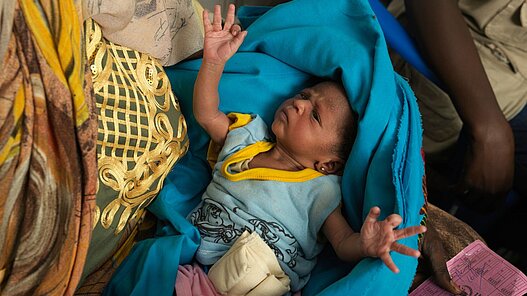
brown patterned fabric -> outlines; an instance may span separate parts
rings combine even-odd
[[[86,59],[82,53],[82,29],[79,25],[74,1],[60,0],[38,1],[18,0],[14,16],[13,33],[10,38],[0,77],[0,193],[0,295],[55,295],[72,294],[79,282],[89,243],[97,182],[96,155],[96,114],[89,73],[85,68]]]
[[[424,235],[420,249],[422,253],[422,257],[420,257],[416,275],[411,290],[415,288],[430,276],[442,287],[449,285],[450,276],[446,266],[446,262],[475,240],[485,240],[473,229],[469,225],[437,207],[432,204],[428,203],[427,208],[427,231]]]
[[[429,222],[433,227],[433,232],[437,234],[438,237],[430,237],[434,239],[434,243],[442,246],[445,252],[446,261],[450,259],[475,240],[480,240],[484,242],[484,239],[473,229],[469,225],[450,214],[431,204],[428,205],[428,216]]]

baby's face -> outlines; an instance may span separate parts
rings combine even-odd
[[[312,161],[317,159],[320,156],[329,153],[333,153],[331,148],[339,141],[338,137],[340,134],[338,130],[346,116],[352,116],[351,110],[348,103],[343,89],[333,83],[323,82],[312,87],[305,89],[298,94],[282,103],[275,113],[272,130],[276,137],[277,145],[281,145],[298,161],[306,167],[312,167]]]

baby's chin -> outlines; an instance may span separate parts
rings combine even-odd
[[[276,130],[278,123],[278,121],[275,117],[271,125],[271,130],[274,136],[275,133],[276,135]]]
[[[280,139],[281,130],[284,128],[279,126],[283,125],[283,124],[280,120],[276,119],[275,119],[272,123],[270,128],[271,134],[272,137],[275,142]]]
[[[281,111],[277,110],[274,115],[273,120],[271,124],[271,128],[273,128],[273,126],[275,126],[280,120],[279,116],[280,112]]]

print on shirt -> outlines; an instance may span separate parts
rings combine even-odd
[[[192,213],[190,220],[199,230],[201,236],[211,238],[216,243],[220,242],[227,244],[232,245],[237,238],[243,233],[243,231],[235,229],[235,225],[232,221],[228,212],[223,205],[209,199],[205,199],[202,206],[196,211]]]
[[[216,201],[206,198],[201,207],[191,214],[190,221],[198,228],[202,238],[217,243],[222,242],[231,246],[241,234],[246,230],[250,232],[256,231],[260,236],[273,251],[278,259],[286,264],[291,268],[296,267],[296,258],[303,255],[298,243],[294,236],[288,232],[278,223],[255,218],[245,220],[240,218],[237,212],[244,212],[235,207],[232,212]],[[233,221],[232,216],[236,217],[236,222]],[[278,245],[282,246],[281,249]]]
[[[286,232],[282,226],[275,222],[270,222],[259,219],[251,219],[247,221],[254,226],[253,230],[257,232],[260,236],[266,243],[274,252],[277,258],[281,261],[287,264],[290,268],[294,268],[296,265],[296,259],[299,254],[298,249],[293,246],[297,245],[297,241],[292,234]],[[287,254],[283,254],[283,252],[278,248],[274,245],[279,242],[280,238],[287,241],[290,248],[285,249]],[[282,235],[277,235],[277,233],[282,233]]]

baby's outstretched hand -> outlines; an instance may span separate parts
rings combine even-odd
[[[225,64],[228,59],[237,51],[247,34],[247,31],[241,31],[241,26],[234,24],[235,6],[230,3],[224,25],[222,27],[221,9],[221,5],[215,5],[212,25],[209,19],[209,15],[207,10],[203,10],[204,40],[204,45],[203,58],[204,62],[218,65],[219,64]]]
[[[392,214],[382,221],[377,220],[380,214],[380,207],[372,207],[362,226],[360,234],[360,246],[362,251],[365,256],[374,257],[379,257],[387,266],[391,270],[397,274],[399,270],[393,261],[389,252],[394,251],[406,255],[416,257],[420,257],[420,252],[396,242],[397,240],[419,234],[426,231],[426,227],[422,226],[414,226],[406,228],[394,230],[402,221],[402,217],[396,214]]]

